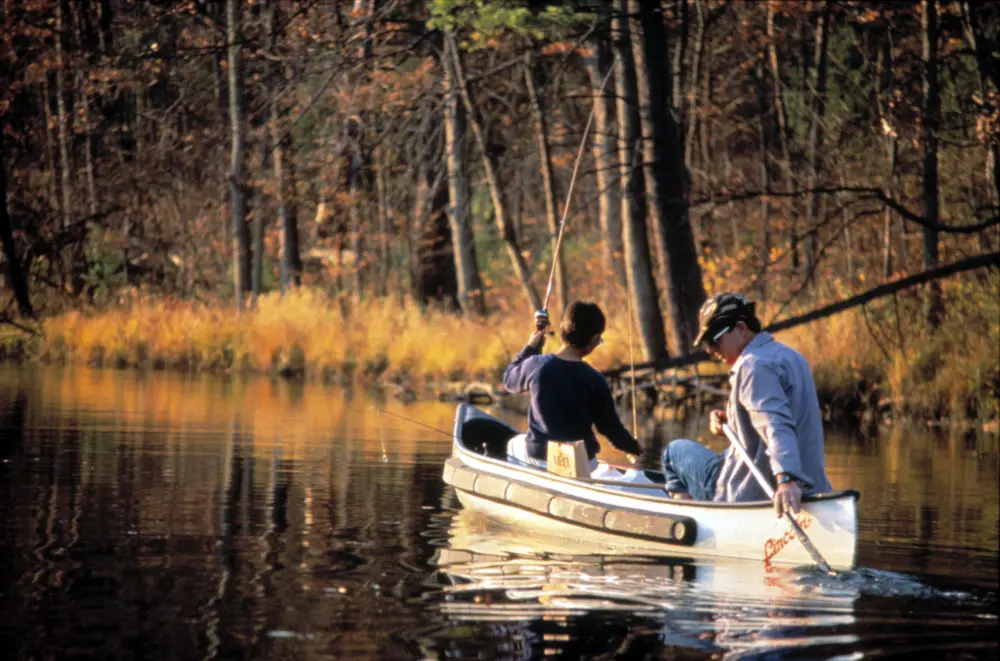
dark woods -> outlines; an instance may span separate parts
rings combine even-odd
[[[560,307],[583,278],[606,283],[630,295],[646,360],[687,353],[706,289],[735,281],[776,310],[809,308],[902,277],[997,250],[1000,6],[963,0],[731,2],[688,0],[559,3],[234,0],[163,2],[12,0],[0,4],[0,222],[9,317],[142,295],[232,299],[244,307],[261,293],[304,284],[352,294],[412,297],[478,315],[506,304],[540,307],[584,126],[593,118],[568,216],[572,234],[598,250],[568,249],[556,263],[553,303]],[[927,319],[945,315],[940,282],[924,284]]]

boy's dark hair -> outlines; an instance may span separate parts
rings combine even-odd
[[[560,328],[560,334],[563,341],[572,346],[579,349],[585,348],[595,336],[602,334],[606,328],[606,319],[604,314],[596,303],[581,301],[575,301],[568,306],[564,312]]]

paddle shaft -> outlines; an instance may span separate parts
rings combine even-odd
[[[773,501],[775,494],[774,490],[749,455],[747,450],[733,428],[728,424],[723,424],[723,429],[727,437],[768,497]],[[789,511],[785,510],[784,516],[790,525],[803,546],[820,569],[827,574],[834,575],[836,574]]]

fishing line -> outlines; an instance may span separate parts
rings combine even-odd
[[[627,307],[629,338],[630,371],[631,379],[631,403],[633,423],[633,437],[638,439],[635,365],[633,347],[632,280],[626,273],[627,297]],[[630,181],[636,165],[640,141],[641,137],[636,140],[633,149],[633,153],[629,168],[627,175]],[[626,187],[630,184],[626,181]]]
[[[406,417],[372,405],[379,413],[385,413],[406,422],[417,425],[424,428],[441,434],[446,436],[453,437],[452,433],[437,428]]]
[[[637,413],[636,396],[636,384],[634,364],[633,341],[633,326],[631,296],[631,280],[626,277],[627,285],[627,300],[628,332],[631,382],[631,399],[632,409],[633,437],[638,439]]]

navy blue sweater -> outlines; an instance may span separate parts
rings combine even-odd
[[[530,402],[526,440],[528,454],[535,459],[547,460],[547,440],[568,441],[584,439],[588,457],[592,460],[599,450],[599,445],[593,430],[594,425],[616,448],[635,455],[641,452],[641,448],[622,423],[617,413],[607,380],[586,362],[565,360],[553,354],[540,355],[539,350],[528,344],[514,359],[504,373],[504,388],[513,393],[530,392]]]

